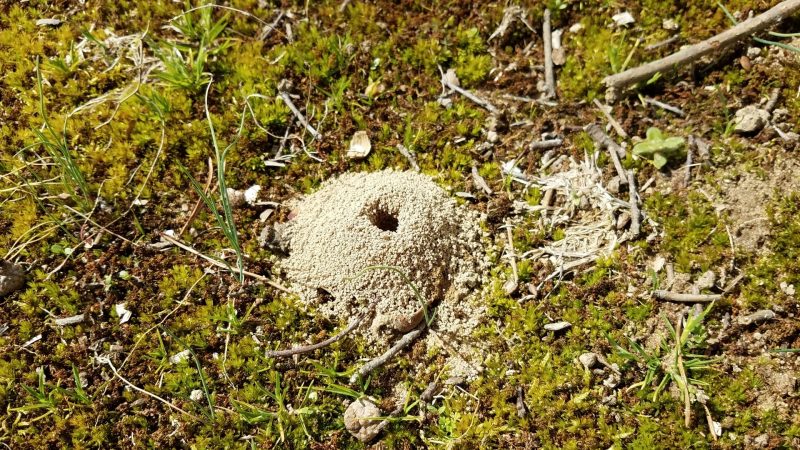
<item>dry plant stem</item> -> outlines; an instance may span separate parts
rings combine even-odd
[[[270,24],[266,25],[262,32],[259,36],[259,41],[264,41],[268,37],[271,32],[275,30],[279,23],[282,18],[284,17],[285,13],[282,9],[279,14],[275,20]]]
[[[475,95],[469,91],[462,88],[445,80],[445,83],[448,88],[458,93],[471,101],[484,108],[494,115],[499,115],[500,111],[493,105],[488,101],[481,98]]]
[[[195,420],[199,420],[198,417],[182,409],[161,397],[155,394],[149,392],[133,384],[125,378],[120,375],[117,370],[108,358],[102,357],[97,360],[102,363],[106,363],[112,371],[114,375],[118,378],[125,384],[132,389],[143,394],[144,394],[161,402],[172,409],[181,413]]]
[[[544,57],[546,93],[547,98],[551,99],[556,97],[556,89],[553,64],[552,55],[552,50],[551,13],[549,9],[545,9],[544,13],[543,22]]]
[[[208,274],[203,273],[189,288],[176,307],[172,310],[157,324],[146,330],[137,340],[126,357],[119,366],[119,370],[123,368],[145,336],[155,329],[163,325],[170,316],[176,312],[182,306],[183,306],[196,286]]]
[[[472,178],[475,185],[481,189],[488,195],[492,195],[493,191],[483,177],[479,173],[477,166],[473,165],[471,171]]]
[[[651,51],[671,44],[675,42],[680,38],[680,34],[676,34],[666,39],[647,46],[644,49],[647,51]]]
[[[689,429],[691,422],[691,405],[688,387],[688,379],[683,362],[681,343],[681,328],[683,317],[681,316],[678,321],[675,332],[676,338],[675,345],[676,361],[682,380],[682,388],[684,399],[684,410],[685,426]]]
[[[607,99],[612,102],[616,100],[621,92],[628,87],[634,84],[648,79],[657,73],[666,71],[674,67],[679,67],[695,61],[704,56],[713,52],[718,52],[744,38],[762,30],[782,19],[800,10],[800,0],[786,0],[767,11],[759,15],[741,22],[735,26],[711,38],[696,44],[685,47],[679,51],[661,59],[604,78],[603,82],[607,87]]]
[[[712,439],[717,442],[717,436],[714,425],[714,421],[708,408],[704,403],[703,407],[705,411],[706,415],[707,422]]]
[[[595,124],[591,124],[586,129],[586,131],[598,147],[607,149],[609,153],[620,180],[620,184],[628,184],[628,178],[619,158],[620,151],[624,155],[624,150],[603,131],[599,125]]]
[[[73,325],[81,323],[85,320],[85,314],[80,314],[64,318],[55,319],[54,322],[57,326],[64,326]]]
[[[402,337],[388,350],[381,355],[371,360],[361,367],[349,380],[351,384],[355,383],[359,377],[364,377],[374,370],[386,364],[389,360],[415,340],[422,332],[426,326],[424,320],[422,326],[406,334]]]
[[[609,123],[614,129],[617,134],[621,137],[625,139],[629,137],[628,135],[619,123],[611,115],[609,111],[611,109],[609,106],[602,104],[599,100],[595,98],[593,102],[603,114]]]
[[[629,195],[630,210],[631,220],[630,231],[632,239],[638,237],[641,231],[641,216],[638,204],[639,196],[636,187],[636,180],[634,172],[631,170],[627,172]]]
[[[304,115],[300,112],[291,99],[287,92],[279,92],[279,96],[290,109],[296,117],[300,122],[315,139],[321,138],[321,134],[309,124]]]
[[[307,353],[318,349],[323,348],[336,342],[353,330],[363,321],[363,315],[354,320],[343,330],[330,338],[315,344],[305,346],[295,347],[290,349],[275,351],[267,351],[266,356],[269,357],[281,357],[294,356],[292,355]]]
[[[686,294],[673,292],[664,290],[654,290],[653,295],[656,299],[681,303],[706,303],[716,301],[721,299],[723,295],[717,294]]]
[[[226,265],[214,259],[203,254],[175,238],[172,237],[164,233],[160,233],[160,235],[163,239],[180,248],[196,255],[202,258],[213,265],[220,268],[227,269]],[[261,281],[274,288],[286,293],[292,294],[293,292],[287,288],[276,282],[275,282],[264,276],[247,271],[243,271],[244,275],[248,276],[257,280]]]
[[[691,181],[691,171],[693,159],[693,155],[692,150],[695,145],[695,140],[693,134],[688,137],[687,155],[686,160],[686,170],[684,180],[684,185],[688,187]]]
[[[772,91],[768,101],[764,108],[766,111],[771,113],[775,108],[780,98],[781,87],[775,87]]]
[[[507,241],[508,247],[508,254],[510,259],[510,263],[512,270],[514,284],[518,283],[518,271],[515,252],[514,248],[512,228],[510,222],[506,222]]]
[[[413,154],[402,144],[398,143],[396,147],[401,154],[407,159],[412,166],[415,171],[419,172],[420,168]]]
[[[202,198],[198,198],[186,222],[179,232],[177,236],[182,236],[191,223],[192,223],[199,211],[200,206],[203,200]],[[211,188],[211,184],[213,177],[213,162],[210,156],[208,159],[208,172],[206,186],[204,187],[204,191],[207,195]]]
[[[561,146],[563,143],[563,139],[559,138],[555,138],[557,139],[553,139],[541,141],[534,141],[529,144],[528,148],[531,150],[540,150],[554,148]]]
[[[650,97],[643,97],[643,101],[648,104],[662,109],[671,113],[675,114],[680,117],[685,117],[686,113],[681,109],[668,104],[657,100]]]

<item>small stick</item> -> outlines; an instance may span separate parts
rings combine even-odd
[[[450,83],[444,76],[442,81],[448,88],[456,92],[475,103],[484,108],[488,110],[491,114],[499,115],[500,111],[493,105],[489,101],[485,100],[466,90],[457,85]]]
[[[518,417],[523,418],[528,414],[528,408],[524,401],[524,389],[520,386],[516,386],[516,405],[517,413]]]
[[[711,434],[714,441],[717,441],[718,437],[717,438],[717,433],[714,425],[714,421],[708,408],[705,403],[704,401],[702,404],[706,414],[707,423]]]
[[[119,374],[109,358],[105,357],[97,357],[98,362],[107,364],[112,371],[114,375],[130,388],[136,391],[151,397],[161,402],[172,409],[190,417],[195,420],[199,420],[198,417],[186,411],[157,395],[149,392],[135,385]]]
[[[346,335],[357,327],[361,322],[363,318],[363,315],[354,320],[343,330],[330,338],[315,344],[308,345],[306,346],[294,347],[290,349],[275,351],[266,351],[266,357],[283,357],[306,353],[325,347],[334,343],[341,339]]]
[[[766,111],[771,113],[775,108],[780,98],[781,87],[775,87],[772,91],[768,101],[764,108]]]
[[[205,255],[185,244],[177,239],[170,236],[165,233],[161,232],[160,235],[162,238],[170,243],[179,247],[202,258],[213,265],[220,268],[227,269],[229,268],[223,263]],[[277,289],[286,293],[292,294],[293,292],[287,288],[276,282],[275,282],[264,276],[247,271],[243,271],[243,274],[263,282]]]
[[[85,314],[76,315],[64,318],[55,319],[54,322],[57,326],[65,326],[78,324],[83,322],[85,318]]]
[[[477,166],[472,166],[471,175],[472,175],[473,183],[478,187],[484,191],[488,195],[492,195],[493,191],[483,177],[479,174]]]
[[[182,236],[191,223],[192,223],[199,211],[199,207],[203,201],[202,197],[199,197],[197,201],[186,222],[179,232],[177,236]],[[210,156],[208,159],[208,173],[206,185],[204,188],[204,191],[207,195],[211,187],[211,183],[213,179],[213,164]]]
[[[626,139],[629,137],[628,135],[618,122],[612,117],[609,111],[611,108],[608,106],[604,105],[595,97],[594,103],[601,111],[619,136]]]
[[[713,52],[718,52],[732,45],[745,37],[761,31],[776,22],[800,10],[800,0],[785,0],[769,10],[757,16],[750,18],[715,36],[699,43],[685,47],[677,52],[666,57],[604,78],[603,82],[607,87],[607,97],[611,102],[615,101],[621,92],[626,88],[634,84],[648,79],[657,73],[666,71],[674,67],[681,67],[702,57]]]
[[[683,303],[700,303],[717,301],[721,299],[723,295],[717,294],[687,294],[679,293],[663,290],[656,290],[652,293],[654,297],[661,300]]]
[[[684,180],[684,185],[688,187],[690,183],[691,179],[691,172],[693,155],[692,150],[695,144],[694,136],[690,135],[688,138],[687,154],[686,161],[686,170]]]
[[[504,292],[509,295],[513,294],[517,290],[519,278],[515,252],[514,248],[512,228],[510,222],[506,221],[505,225],[507,237],[508,254],[512,271],[513,277],[505,282],[503,286]]]
[[[414,169],[415,171],[419,172],[420,168],[413,154],[402,144],[398,143],[396,147],[401,154],[407,159]]]
[[[685,117],[686,113],[681,109],[668,104],[657,100],[650,97],[643,97],[644,102],[651,105],[673,113],[680,117]]]
[[[595,143],[599,149],[605,148],[609,153],[620,180],[620,184],[628,184],[628,178],[619,158],[620,158],[620,152],[623,156],[626,152],[602,130],[601,127],[596,124],[590,124],[585,130],[590,137]]]
[[[279,92],[279,96],[290,109],[300,122],[309,132],[316,139],[321,138],[321,134],[309,124],[304,115],[300,112],[291,99],[287,92],[282,91]]]
[[[676,364],[678,367],[682,379],[684,402],[684,407],[685,425],[688,429],[691,424],[691,402],[688,389],[689,382],[683,362],[683,357],[681,345],[681,328],[683,317],[681,316],[678,320],[675,332],[675,342]]]
[[[644,49],[647,51],[652,51],[662,47],[667,46],[675,42],[680,38],[680,34],[676,34],[666,39],[647,46]]]
[[[359,377],[364,377],[372,371],[388,362],[389,360],[415,340],[422,332],[425,323],[423,320],[423,327],[418,328],[406,334],[395,343],[395,345],[381,355],[371,360],[361,367],[356,373],[351,376],[350,381],[351,384],[355,383]]]
[[[629,198],[631,219],[630,231],[632,239],[638,237],[641,231],[641,218],[638,203],[638,193],[636,189],[636,179],[633,171],[629,170],[627,174],[629,194]]]
[[[552,56],[552,45],[551,20],[551,13],[549,9],[545,9],[544,13],[543,22],[544,57],[545,70],[546,98],[552,99],[556,97],[556,89]]]
[[[528,147],[531,150],[540,150],[553,148],[561,146],[563,143],[563,139],[559,138],[555,138],[557,139],[552,139],[540,141],[534,141],[529,144]]]
[[[510,100],[522,102],[527,103],[536,103],[545,106],[557,106],[557,103],[553,101],[545,99],[537,99],[529,97],[510,94],[502,94],[501,97]]]
[[[271,32],[275,30],[280,21],[284,16],[284,12],[282,9],[279,14],[275,20],[270,24],[266,25],[259,36],[258,40],[263,41],[268,37]]]

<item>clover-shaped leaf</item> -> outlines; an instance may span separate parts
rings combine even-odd
[[[670,157],[675,156],[683,147],[685,142],[683,138],[679,137],[665,137],[659,128],[651,127],[646,131],[646,139],[633,147],[634,154],[650,160],[657,169],[660,169],[666,165]]]

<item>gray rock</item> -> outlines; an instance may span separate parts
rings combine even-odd
[[[716,274],[711,270],[709,270],[704,273],[696,280],[694,285],[700,290],[707,289],[713,287],[716,281]]]
[[[374,439],[380,432],[381,428],[380,424],[381,420],[376,418],[380,417],[382,414],[379,408],[373,403],[366,399],[362,398],[354,401],[348,406],[344,414],[344,420],[345,426],[350,433],[360,441],[366,443]]]
[[[0,261],[0,298],[1,298],[23,287],[25,282],[25,273],[21,266],[13,264],[9,261]]]
[[[558,321],[560,322],[551,323],[544,325],[544,329],[548,331],[559,331],[567,329],[571,327],[571,323],[564,321]]]
[[[740,325],[747,325],[764,322],[775,318],[776,314],[771,310],[767,309],[765,310],[760,310],[746,316],[737,317],[739,318],[737,320]]]
[[[758,108],[755,106],[751,105],[740,109],[735,113],[734,124],[734,132],[742,134],[751,134],[760,131],[768,122],[770,117],[770,113],[763,109]]]
[[[578,359],[583,366],[587,369],[591,369],[597,365],[599,361],[597,354],[592,352],[588,352],[580,355]]]

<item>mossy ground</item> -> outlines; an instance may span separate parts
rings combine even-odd
[[[501,290],[509,269],[500,257],[505,233],[498,230],[512,198],[538,203],[542,194],[503,181],[498,164],[520,155],[523,145],[549,130],[567,135],[560,152],[578,157],[595,148],[584,133],[568,131],[601,118],[590,102],[602,92],[600,80],[627,62],[629,67],[676,49],[640,50],[669,36],[660,23],[669,17],[679,22],[682,42],[697,42],[729,26],[715,1],[584,2],[552,0],[555,29],[581,23],[582,31],[564,34],[567,62],[558,71],[559,104],[555,108],[501,99],[501,94],[536,97],[542,39],[517,22],[505,36],[488,42],[504,11],[497,2],[351,1],[341,10],[339,1],[272,4],[253,0],[234,0],[224,4],[243,12],[210,7],[173,19],[195,5],[172,2],[68,2],[36,0],[20,4],[0,3],[0,254],[23,262],[29,274],[25,289],[0,301],[0,347],[0,443],[13,448],[362,448],[343,428],[343,401],[364,393],[384,402],[384,411],[391,411],[395,385],[406,385],[414,401],[430,381],[440,377],[443,357],[416,346],[368,379],[347,388],[349,375],[369,353],[356,335],[288,362],[266,357],[264,350],[325,339],[347,321],[328,323],[274,289],[249,278],[243,283],[188,252],[151,248],[164,230],[182,230],[197,199],[182,165],[203,185],[213,148],[203,100],[208,82],[208,111],[222,147],[235,140],[224,173],[229,187],[263,186],[262,198],[279,204],[343,171],[410,167],[395,145],[414,151],[422,170],[453,191],[473,191],[470,170],[475,165],[497,193],[466,205],[488,214],[487,229],[496,236],[486,324],[476,334],[494,349],[481,378],[445,392],[423,412],[411,407],[388,427],[379,444],[386,448],[574,448],[741,447],[744,441],[766,433],[770,448],[798,447],[798,392],[791,392],[788,412],[758,407],[756,397],[766,382],[760,354],[735,339],[704,348],[705,353],[729,355],[745,367],[724,363],[704,373],[711,414],[725,426],[720,441],[712,441],[698,404],[691,427],[685,428],[681,402],[667,395],[656,400],[638,390],[614,390],[612,402],[600,378],[574,362],[579,354],[592,350],[623,366],[622,387],[642,380],[643,368],[628,364],[612,350],[608,337],[639,336],[663,307],[646,293],[667,280],[647,269],[654,255],[666,255],[678,271],[694,274],[731,266],[745,275],[739,287],[713,310],[709,328],[754,306],[780,308],[780,323],[758,352],[800,346],[796,300],[780,288],[781,281],[800,287],[798,193],[778,192],[769,208],[769,253],[749,255],[731,251],[723,213],[691,187],[671,189],[665,174],[684,172],[678,160],[659,173],[645,161],[628,158],[623,164],[637,170],[640,184],[655,175],[656,190],[644,198],[645,212],[659,224],[572,280],[542,287],[550,296],[521,303]],[[673,135],[696,134],[712,143],[711,160],[695,172],[695,183],[714,184],[716,171],[731,168],[768,173],[777,145],[767,131],[750,140],[729,135],[733,112],[781,87],[791,123],[800,117],[797,62],[743,68],[740,46],[690,74],[667,75],[641,92],[685,109],[687,120],[627,99],[612,111],[632,137],[655,125]],[[483,147],[488,112],[458,96],[450,109],[438,104],[440,67],[454,68],[464,87],[485,93],[507,112],[504,122],[524,124],[500,130],[500,140],[488,154]],[[277,256],[257,245],[260,209],[242,207],[233,214],[248,271],[271,275]],[[210,211],[202,206],[182,238],[203,253],[217,255],[229,245]],[[519,253],[550,239],[531,217],[513,236]],[[350,135],[368,129],[374,151],[364,162],[343,158]],[[312,140],[276,94],[285,88],[323,137]],[[100,358],[104,355],[131,384],[173,402],[186,415],[125,385]],[[521,282],[533,281],[553,268],[539,262],[520,263]],[[730,11],[763,11],[777,1],[725,1]],[[627,31],[612,27],[610,16],[627,8],[639,21]],[[573,325],[556,336],[541,327],[556,317]],[[540,26],[544,4],[528,1],[530,24]],[[86,320],[74,326],[56,326],[54,319],[83,313]],[[542,155],[529,151],[519,166],[534,170]],[[530,413],[519,418],[515,401],[519,387]],[[125,303],[134,315],[121,325],[115,305]],[[37,18],[62,19],[60,26],[37,26]],[[169,358],[189,348],[192,353],[176,364]],[[284,220],[289,212],[279,208],[269,221]],[[265,32],[281,10],[286,12],[273,31]],[[790,367],[798,367],[787,354],[774,354]],[[274,164],[277,151],[294,157]],[[131,36],[116,47],[112,36]],[[100,97],[105,102],[74,111]],[[43,80],[39,99],[37,60]]]

